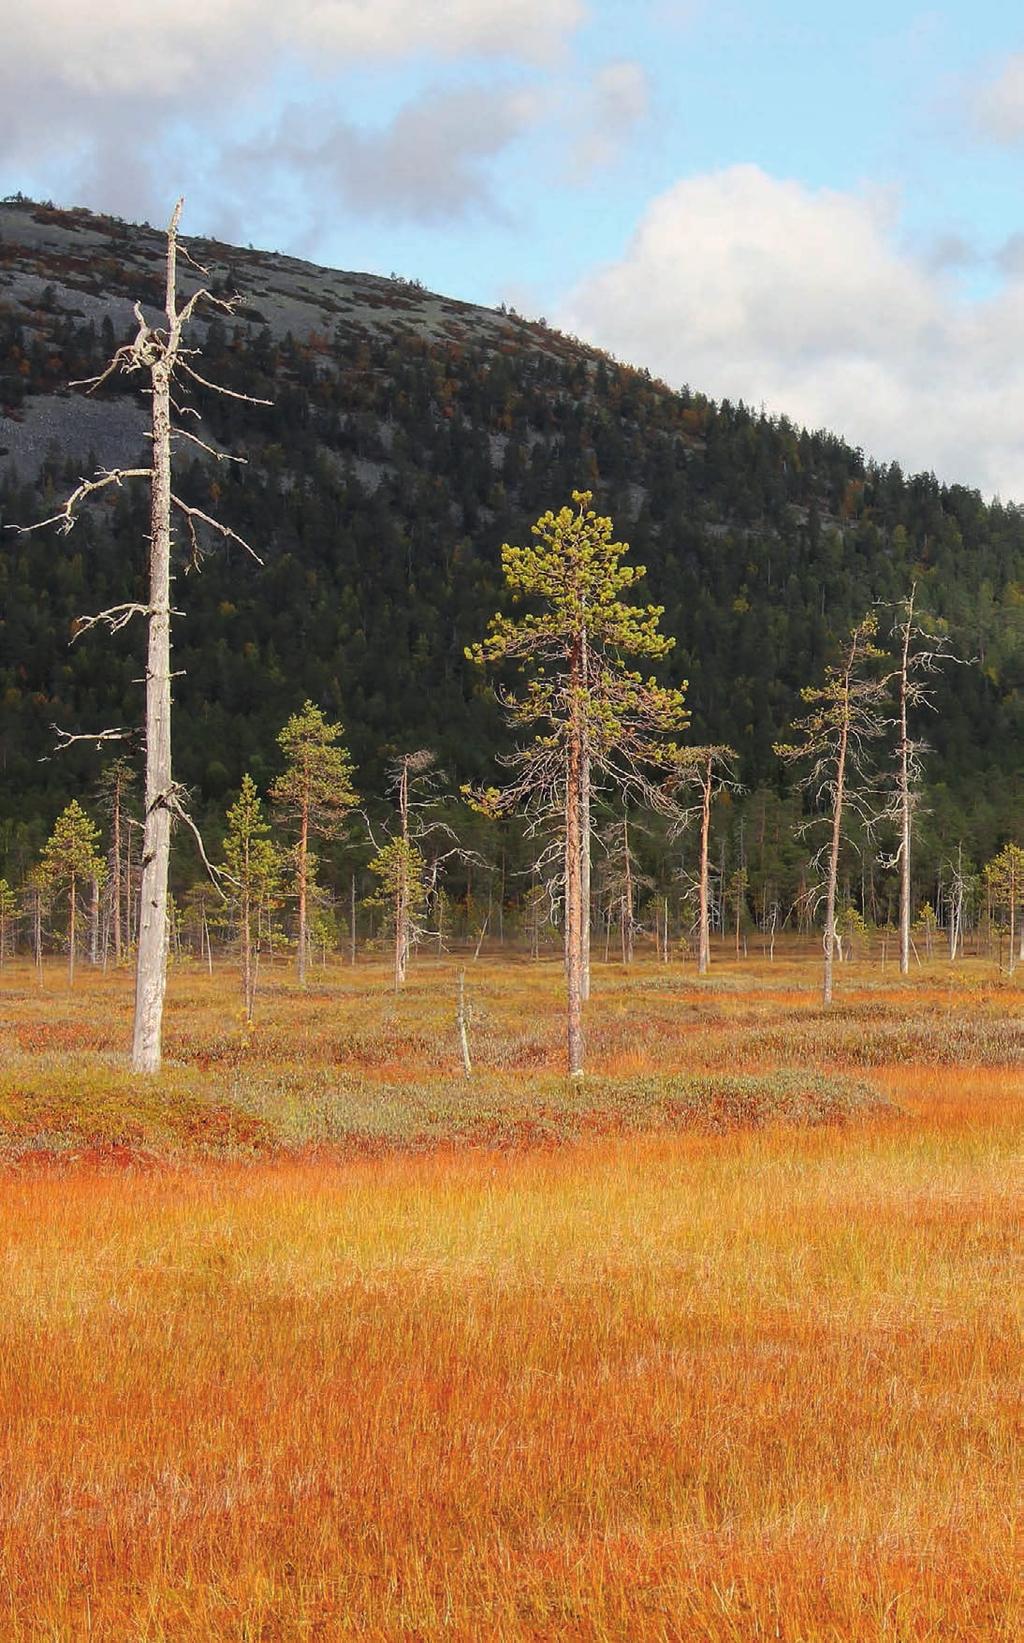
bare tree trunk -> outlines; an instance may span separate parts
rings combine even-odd
[[[624,868],[623,919],[623,960],[626,965],[631,965],[634,956],[633,937],[634,913],[632,867],[630,851],[628,823],[628,815],[624,810],[623,823]]]
[[[351,876],[350,897],[350,964],[354,966],[356,961],[356,877],[354,871]]]
[[[899,914],[900,974],[909,974],[911,906],[911,825],[910,746],[908,736],[908,658],[913,619],[915,589],[912,585],[905,613],[899,682],[899,729],[900,735],[898,776],[900,824],[900,909]]]
[[[709,846],[712,781],[712,765],[710,757],[702,784],[701,830],[700,843],[698,926],[698,975],[707,975],[710,963],[709,914]]]
[[[296,869],[298,900],[298,979],[300,987],[304,987],[306,983],[307,955],[307,890],[309,818],[308,807],[304,802],[302,810],[300,832],[296,860]]]
[[[132,1065],[136,1073],[154,1074],[161,1067],[162,1023],[167,971],[167,897],[171,817],[172,768],[171,763],[170,569],[171,451],[170,381],[174,358],[166,351],[152,362],[152,466],[147,669],[146,674],[146,740],[145,806]],[[176,236],[182,201],[178,201],[167,232],[166,309],[169,339],[176,337]]]
[[[90,963],[95,968],[99,962],[100,889],[98,876],[93,875],[91,887],[90,925]]]
[[[585,712],[581,718],[580,731],[581,735],[579,780],[580,786],[581,874],[581,955],[580,980],[581,1000],[586,1001],[591,995],[591,878],[592,856],[591,793],[591,761],[587,717]],[[581,684],[585,692],[588,680],[588,644],[585,630],[581,642]]]
[[[115,780],[113,799],[113,846],[112,851],[113,863],[112,904],[114,951],[116,963],[119,967],[122,959],[121,883],[121,783],[119,775]]]
[[[406,980],[409,946],[409,902],[410,888],[408,882],[409,802],[409,767],[406,759],[402,765],[398,793],[403,849],[401,853],[395,899],[395,920],[394,983],[396,992],[400,990]]]
[[[77,891],[76,880],[73,874],[70,879],[69,898],[69,915],[68,974],[69,988],[74,986],[77,910]]]
[[[567,999],[567,1051],[568,1073],[571,1078],[583,1077],[584,1049],[582,1026],[583,981],[583,819],[581,813],[581,773],[582,741],[578,662],[571,687],[572,703],[568,732],[565,810],[565,932]]]
[[[253,1016],[253,978],[251,912],[249,892],[247,888],[243,892],[240,910],[240,936],[242,955],[242,972],[245,1019],[247,1024],[251,1023]]]
[[[826,919],[824,939],[823,1004],[830,1005],[833,1000],[833,971],[834,951],[837,944],[836,903],[846,764],[849,729],[848,715],[841,728],[837,763],[833,821],[826,891]]]
[[[457,1009],[457,1028],[464,1071],[467,1078],[473,1074],[468,1035],[468,1017],[465,1002],[465,970],[460,970],[458,980]]]

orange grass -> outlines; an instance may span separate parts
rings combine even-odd
[[[877,1062],[871,1076],[903,1109],[839,1128],[605,1138],[546,1151],[449,1151],[335,1161],[187,1162],[146,1172],[75,1167],[0,1176],[0,1638],[14,1640],[543,1639],[942,1643],[1024,1638],[1024,1403],[1024,1133],[1021,1068]],[[493,1045],[532,1009],[540,1042],[557,1013],[557,977],[487,972]],[[276,1054],[284,1055],[288,1020],[304,1020],[311,1069],[338,1033],[339,1000],[289,1001],[267,1001]],[[684,995],[659,981],[650,1017],[633,978],[605,978],[609,1019],[631,1019],[638,1044]],[[697,1063],[713,1037],[772,1020],[772,995],[741,984],[691,1042]],[[945,1010],[945,992],[929,979],[913,989],[865,990],[863,1009]],[[53,994],[46,1012],[16,989],[3,998],[3,1018],[59,1030],[77,1017]],[[394,1016],[433,1055],[429,1024],[440,1006],[426,984]],[[343,1003],[372,1049],[372,1013],[391,1008],[364,975]],[[191,1053],[204,1056],[219,1032],[214,991],[187,979],[199,994]],[[797,1025],[814,1004],[790,972],[779,1018]],[[1005,992],[986,980],[973,1008],[1005,1011]]]

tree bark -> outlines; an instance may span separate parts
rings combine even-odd
[[[116,776],[113,797],[113,845],[112,849],[113,867],[111,901],[113,917],[113,930],[115,962],[120,967],[122,956],[121,887],[121,786],[120,777]]]
[[[296,868],[298,899],[298,979],[300,987],[304,987],[306,983],[307,959],[307,883],[309,816],[308,805],[304,803],[301,816],[300,834],[297,853]]]
[[[571,699],[566,756],[565,843],[565,934],[567,1001],[567,1051],[568,1073],[571,1078],[583,1077],[584,1049],[582,1026],[584,935],[583,900],[583,819],[581,813],[581,766],[583,753],[582,710],[578,654],[570,685]]]
[[[842,814],[849,729],[849,713],[841,726],[837,763],[833,821],[826,894],[826,923],[824,941],[823,1004],[830,1005],[833,1000],[833,973],[834,951],[837,943],[836,910],[838,868],[841,840]],[[847,675],[847,691],[850,684]]]
[[[68,970],[69,988],[74,986],[77,909],[76,879],[73,873],[70,878],[69,897],[69,955]]]
[[[161,1068],[162,1026],[167,967],[167,897],[171,817],[172,768],[171,763],[170,571],[171,451],[170,380],[176,343],[176,232],[182,204],[179,200],[168,228],[166,274],[167,347],[151,366],[152,394],[152,458],[148,636],[146,679],[146,736],[145,806],[132,1063],[135,1073],[154,1074]]]
[[[710,960],[709,917],[709,846],[712,779],[712,761],[709,757],[702,788],[701,827],[699,876],[698,941],[698,974],[703,976],[708,972]]]
[[[905,614],[901,659],[899,693],[899,729],[900,733],[899,756],[900,856],[899,966],[901,975],[909,974],[911,905],[911,825],[910,750],[908,736],[908,663],[915,591],[912,585]]]

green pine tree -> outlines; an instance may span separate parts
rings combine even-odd
[[[239,797],[227,812],[228,831],[224,843],[226,874],[238,919],[245,1020],[248,1025],[253,1019],[258,973],[259,943],[259,923],[262,915],[271,912],[280,886],[282,864],[280,854],[270,837],[270,827],[264,816],[262,803],[251,776],[246,772]]]
[[[337,745],[342,732],[341,724],[328,722],[320,709],[307,699],[300,711],[290,717],[277,739],[287,762],[285,769],[270,788],[270,796],[278,811],[296,831],[295,858],[295,889],[298,905],[298,978],[301,985],[305,983],[308,941],[308,901],[312,887],[310,837],[325,839],[336,837],[346,815],[357,802],[352,782],[352,764],[345,748]]]
[[[67,887],[69,914],[68,933],[68,966],[69,986],[74,984],[78,916],[78,896],[81,885],[94,882],[102,883],[106,874],[106,864],[97,849],[99,829],[88,817],[76,800],[72,800],[58,818],[42,853],[41,866],[47,887],[52,891]]]

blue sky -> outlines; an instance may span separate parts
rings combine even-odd
[[[1024,313],[1024,27],[991,0],[934,7],[868,2],[852,8],[723,0],[248,0],[34,0],[13,18],[0,71],[0,192],[21,191],[161,222],[178,191],[187,194],[185,227],[346,267],[413,276],[444,292],[542,314],[666,378],[835,428],[874,456],[1024,500]]]

